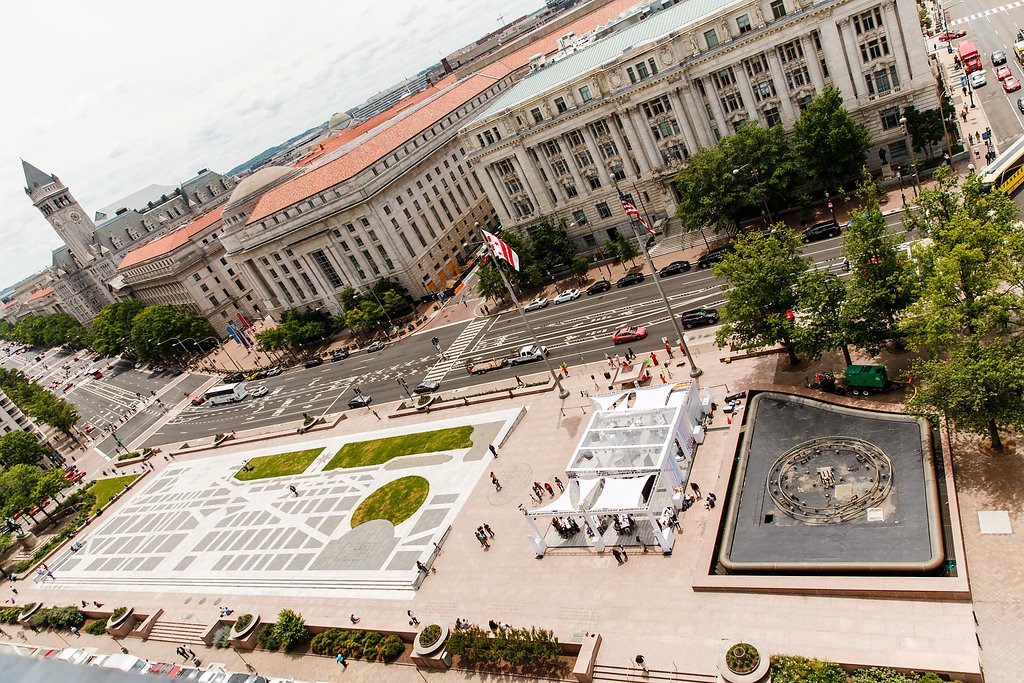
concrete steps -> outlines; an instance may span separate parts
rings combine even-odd
[[[159,619],[152,627],[147,640],[180,644],[204,645],[202,637],[210,626],[192,622],[177,622]]]
[[[651,668],[646,672],[638,666],[618,666],[595,664],[593,676],[593,682],[603,681],[623,683],[651,683],[655,682],[688,683],[715,683],[719,680],[717,675],[689,673],[685,672],[660,670]]]

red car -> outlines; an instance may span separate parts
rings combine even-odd
[[[1013,76],[1009,76],[1003,80],[1003,87],[1005,92],[1009,93],[1021,89],[1021,83],[1017,78]]]
[[[966,36],[966,30],[960,29],[950,29],[945,32],[941,34],[939,34],[938,39],[940,41],[949,41],[957,39]]]
[[[204,404],[206,400],[204,396],[201,395],[191,400],[191,404],[195,406],[200,406]]]
[[[647,338],[648,332],[646,327],[631,326],[622,328],[617,331],[613,334],[613,343],[618,344],[631,342]]]
[[[1012,76],[1012,71],[1008,66],[1004,65],[996,68],[995,73],[997,79],[1001,81],[1007,78]]]

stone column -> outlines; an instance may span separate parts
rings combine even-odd
[[[912,79],[914,74],[912,61],[909,59],[903,39],[903,32],[899,30],[900,26],[900,19],[895,10],[895,2],[884,2],[882,6],[883,20],[886,26],[885,33],[889,43],[890,52],[896,61],[897,69],[901,79],[901,84]]]
[[[769,72],[776,87],[776,91],[779,95],[780,102],[785,121],[787,125],[791,125],[799,116],[799,112],[794,106],[792,97],[780,62],[779,62],[777,53],[773,50],[768,53],[767,57],[769,66]],[[816,84],[816,89],[820,94],[823,84]]]
[[[500,180],[496,181],[493,174],[497,173],[490,163],[474,170],[486,193],[493,198],[492,204],[498,212],[503,223],[510,223],[512,214],[510,204],[504,185]],[[477,172],[482,169],[482,173]]]
[[[830,72],[833,83],[843,94],[845,98],[860,98],[863,81],[860,71],[860,54],[851,53],[851,41],[855,43],[848,18],[833,22],[825,22],[819,25],[820,35],[826,60],[830,67]]]
[[[630,162],[630,153],[626,146],[622,132],[615,123],[613,118],[609,116],[608,120],[610,124],[609,130],[613,141],[623,162],[623,169],[629,176],[638,177]]]
[[[672,89],[667,94],[672,105],[673,109],[672,113],[674,117],[679,124],[687,147],[687,151],[692,155],[698,148],[698,142],[694,136],[693,127],[689,119],[689,115],[676,89]]]
[[[711,128],[707,119],[707,111],[703,100],[691,85],[685,85],[681,87],[685,113],[694,122],[693,127],[698,147],[713,147],[716,143]]]
[[[605,161],[599,151],[597,144],[588,125],[582,129],[583,138],[587,149],[591,156],[603,185],[612,185],[613,181],[605,165]]]
[[[549,186],[555,191],[557,196],[561,199],[566,199],[563,186],[561,187],[545,153],[541,148],[537,153],[540,164],[544,172],[547,176]]]
[[[641,144],[652,161],[652,169],[661,171],[664,167],[665,163],[653,137],[650,131],[650,126],[648,122],[637,107],[630,107],[627,112],[636,131]]]
[[[533,170],[532,165],[527,157],[524,147],[515,147],[514,152],[514,159],[525,191],[532,196],[534,207],[542,213],[549,213],[553,207],[547,194],[543,192],[544,188],[539,176]]]
[[[564,156],[567,164],[576,184],[578,193],[589,192],[589,183],[585,183],[576,162],[572,147],[569,142],[567,136],[563,134],[560,138],[565,149]]]
[[[651,162],[647,156],[642,144],[630,118],[625,111],[619,110],[617,112],[619,118],[623,125],[623,130],[619,131],[617,125],[615,128],[615,133],[618,137],[617,141],[620,145],[620,152],[627,158],[631,151],[633,156],[641,170],[641,176],[650,174],[652,167]],[[629,136],[631,150],[629,150],[626,145],[627,135]]]

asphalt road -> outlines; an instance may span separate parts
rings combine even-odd
[[[488,319],[463,323],[407,338],[376,353],[359,352],[345,360],[309,369],[296,368],[274,378],[248,383],[250,387],[264,384],[270,390],[266,396],[223,406],[188,406],[147,440],[149,446],[211,436],[225,431],[263,427],[300,418],[303,413],[315,415],[347,409],[346,403],[357,386],[376,403],[390,402],[408,395],[400,380],[412,388],[426,377],[441,380],[442,390],[465,388],[486,381],[545,371],[542,362],[496,370],[483,377],[469,375],[464,368],[466,360],[509,354],[532,341],[515,310]],[[571,366],[624,352],[628,345],[638,350],[662,349],[661,337],[677,338],[651,277],[641,284],[579,299],[525,314],[542,344],[548,347],[553,368],[564,362]],[[675,313],[702,306],[719,307],[723,301],[719,282],[709,270],[693,270],[661,281]],[[820,266],[838,271],[841,260],[841,237],[807,245],[804,252]],[[635,344],[616,346],[611,341],[612,332],[628,324],[648,327],[648,339]],[[697,343],[713,338],[717,327],[688,330],[687,338]],[[449,360],[440,360],[429,339],[438,335]],[[887,218],[890,225],[900,225],[899,215]],[[674,359],[681,360],[676,346]]]

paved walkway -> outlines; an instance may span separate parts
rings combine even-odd
[[[422,620],[452,623],[458,616],[482,624],[493,618],[518,626],[551,627],[561,640],[576,640],[595,630],[606,636],[598,662],[623,667],[641,650],[653,669],[711,674],[723,642],[752,637],[772,650],[843,660],[922,668],[941,666],[969,668],[978,659],[971,605],[907,600],[864,600],[834,597],[693,593],[691,579],[704,569],[694,564],[709,514],[700,506],[685,513],[672,557],[632,553],[625,566],[590,551],[551,555],[538,562],[525,539],[528,530],[517,505],[533,506],[528,493],[531,482],[563,477],[568,458],[591,413],[583,392],[597,390],[589,375],[600,372],[604,364],[572,367],[566,384],[572,396],[561,402],[553,392],[497,402],[496,407],[526,406],[527,413],[485,471],[494,471],[504,487],[497,493],[485,474],[474,483],[431,574],[409,600],[349,599],[281,595],[271,589],[252,589],[247,596],[209,589],[193,595],[167,591],[142,594],[115,589],[61,591],[60,585],[40,591],[23,582],[19,602],[40,599],[50,604],[76,604],[85,598],[109,605],[132,604],[143,613],[161,607],[169,620],[208,624],[217,618],[220,606],[272,616],[285,607],[301,612],[309,624],[346,626],[349,613],[362,616],[361,627],[408,631],[407,608]],[[691,341],[697,361],[706,368],[704,382],[718,397],[741,389],[749,379],[780,383],[801,382],[808,368],[793,371],[775,356],[724,365],[718,362],[721,352],[713,346],[711,330],[694,333]],[[703,491],[725,492],[717,477],[732,440],[729,425],[717,425],[696,455],[691,476]],[[258,656],[262,673],[286,673],[304,680],[338,680],[321,659]],[[360,412],[339,425],[339,434],[376,429],[374,416]],[[489,549],[482,549],[472,532],[486,521],[497,533]],[[171,646],[129,640],[129,650],[147,655],[152,647],[173,659]],[[480,405],[443,411],[446,418],[477,414]],[[429,424],[442,413],[400,419],[410,424]],[[235,655],[209,651],[203,660],[216,662]],[[286,436],[274,444],[294,444],[298,436]],[[167,464],[157,460],[157,474]],[[676,376],[686,370],[673,365]]]

